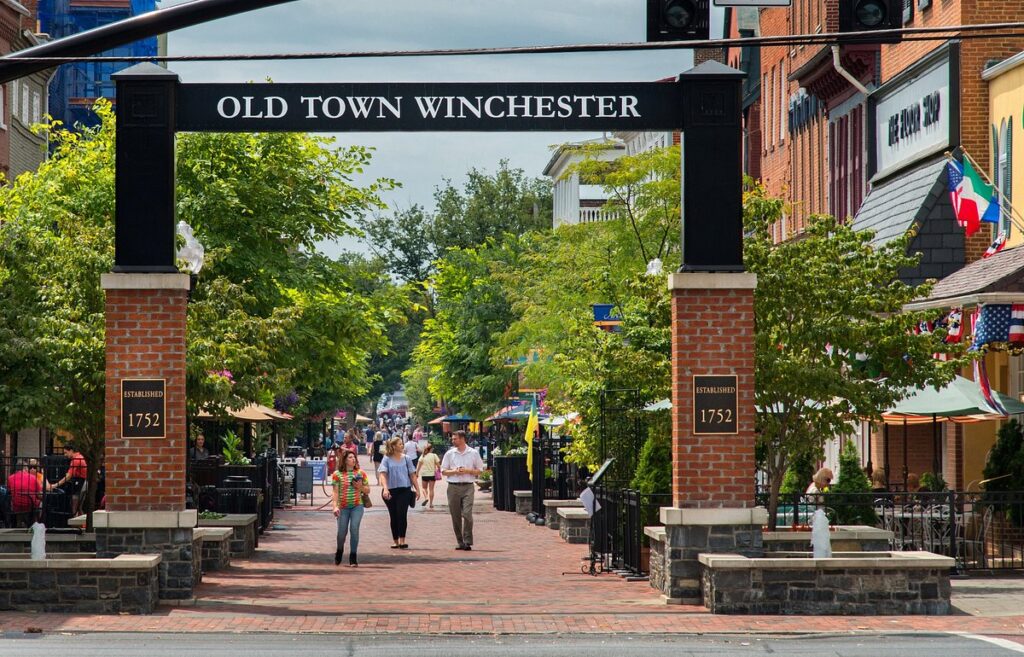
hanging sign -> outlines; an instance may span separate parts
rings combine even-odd
[[[738,406],[737,396],[738,380],[737,375],[695,375],[693,379],[693,435],[738,434],[737,410]]]
[[[671,82],[431,83],[391,83],[187,84],[180,87],[177,99],[177,131],[348,131],[371,132],[398,131],[668,130],[681,128],[682,86]]]
[[[121,379],[121,435],[125,438],[166,438],[166,410],[165,379]]]

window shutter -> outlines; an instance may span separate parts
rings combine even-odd
[[[917,4],[917,8],[920,9],[925,9],[931,6],[932,3],[931,0],[918,0]]]
[[[903,23],[906,24],[912,21],[913,17],[914,4],[914,0],[902,0],[903,6]]]
[[[1012,174],[1013,160],[1013,139],[1012,116],[1007,123],[1007,130],[1005,142],[1005,177],[1003,185],[1003,193],[1005,197],[1004,204],[1006,211],[1005,231],[1008,239],[1011,234],[1013,222],[1012,190],[1013,172]]]

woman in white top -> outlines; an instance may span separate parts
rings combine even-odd
[[[433,453],[433,445],[427,444],[423,449],[423,453],[419,460],[416,477],[421,481],[424,496],[428,503],[428,508],[433,508],[436,481],[440,478],[440,459],[437,455]]]

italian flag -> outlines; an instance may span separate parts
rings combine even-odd
[[[968,237],[980,228],[980,221],[998,223],[1000,218],[1000,209],[996,194],[991,186],[985,183],[966,157],[962,164],[954,160],[947,164],[948,184],[953,208],[959,225],[963,227]]]

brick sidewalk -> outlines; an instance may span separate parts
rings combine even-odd
[[[587,547],[562,543],[556,531],[528,525],[520,515],[492,510],[490,496],[477,494],[475,544],[472,553],[456,552],[449,517],[443,503],[433,510],[415,509],[410,520],[409,550],[391,550],[387,511],[374,490],[375,506],[363,517],[359,569],[333,566],[334,520],[330,511],[302,505],[276,514],[277,529],[267,531],[253,560],[236,560],[228,571],[205,575],[194,606],[163,607],[151,616],[107,616],[0,612],[0,631],[21,631],[34,626],[46,631],[179,632],[486,633],[759,633],[956,631],[1024,637],[1024,607],[1004,597],[997,597],[995,606],[1002,614],[935,617],[819,617],[711,616],[702,606],[666,606],[647,582],[628,582],[612,574],[589,578],[578,571]],[[986,605],[975,595],[973,614]],[[444,486],[438,486],[439,502],[444,499]]]

